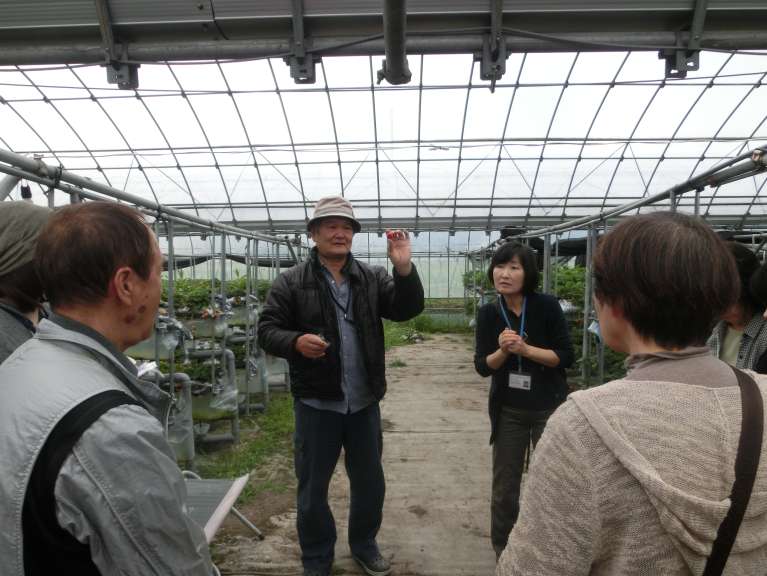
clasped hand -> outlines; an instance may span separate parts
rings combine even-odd
[[[516,355],[527,356],[528,354],[528,345],[524,342],[523,338],[514,331],[506,327],[499,337],[499,346],[503,353]]]
[[[319,358],[325,355],[325,351],[328,345],[326,341],[313,334],[304,334],[297,339],[295,346],[297,351],[307,358],[314,359]]]

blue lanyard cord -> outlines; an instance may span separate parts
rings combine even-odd
[[[524,339],[524,330],[526,307],[526,295],[523,299],[523,306],[520,325],[520,332],[519,336]],[[510,330],[513,330],[509,321],[503,305],[501,305],[501,310],[507,325]],[[521,372],[522,370],[522,359],[521,355],[517,355],[518,359],[518,371]],[[506,299],[503,299],[504,304]],[[500,298],[503,298],[502,294]]]
[[[27,317],[21,316],[9,311],[7,311],[9,315],[27,328],[33,335],[36,334],[36,327],[32,323]]]

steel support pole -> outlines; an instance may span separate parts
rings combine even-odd
[[[160,324],[159,317],[159,308],[155,316],[155,356],[154,360],[156,365],[159,366],[159,343],[160,337],[159,328]],[[155,221],[154,226],[155,238],[159,246],[160,230],[160,220],[158,217]],[[159,368],[155,373],[155,384],[159,389],[160,379]]]
[[[167,228],[168,256],[168,318],[173,319],[175,314],[174,311],[174,278],[175,268],[174,247],[173,243],[174,239],[174,234],[173,221],[168,220],[166,224]],[[172,397],[174,396],[174,390],[175,382],[174,378],[175,364],[175,347],[169,360],[169,392]],[[180,336],[183,338],[183,334]]]
[[[472,261],[472,270],[473,290],[472,294],[473,306],[473,318],[476,323],[477,311],[477,302],[476,297],[477,293],[476,280],[476,254],[472,253],[471,255]]]
[[[696,218],[700,218],[700,197],[701,189],[696,189],[695,191],[694,204],[694,214]]]
[[[22,178],[10,175],[6,175],[0,182],[0,201],[6,200],[4,199],[9,196]]]
[[[543,262],[545,271],[543,277],[544,281],[543,285],[544,293],[549,294],[551,293],[551,250],[550,235],[546,234],[544,238],[544,257]]]
[[[428,308],[427,312],[430,313],[431,309],[431,230],[428,233],[428,293]]]
[[[245,415],[249,417],[250,405],[250,392],[251,370],[251,364],[250,360],[251,356],[250,341],[250,318],[251,274],[250,256],[251,248],[251,241],[249,238],[246,242],[246,256],[245,254],[246,280],[245,309],[245,333],[246,337],[245,344],[245,385],[246,389],[245,398]]]
[[[576,229],[583,226],[617,216],[630,211],[668,199],[673,193],[676,197],[686,192],[703,190],[706,186],[720,186],[736,180],[762,173],[767,169],[767,154],[763,154],[760,148],[743,153],[697,175],[690,179],[663,192],[641,199],[631,201],[622,205],[564,223],[530,232],[521,237],[526,240],[531,237],[559,231]]]
[[[222,231],[221,236],[221,289],[222,307],[221,311],[223,314],[223,309],[226,298],[226,256],[227,236]],[[235,380],[236,375],[228,373],[233,367],[224,362],[226,355],[226,340],[228,328],[228,321],[223,324],[223,332],[220,346],[222,362],[222,375],[223,373],[223,366],[227,364],[227,376],[230,381]],[[239,442],[239,405],[235,411],[235,415],[231,422],[231,430],[235,445]],[[215,360],[212,356],[211,360]]]
[[[259,237],[266,240],[279,242],[283,241],[270,236],[205,219],[123,191],[78,175],[56,166],[47,165],[39,159],[31,158],[17,154],[4,149],[0,149],[0,162],[8,164],[8,168],[0,171],[7,173],[12,173],[23,178],[53,186],[50,181],[67,183],[85,190],[90,190],[97,193],[163,214],[166,218],[170,216],[192,224],[196,224],[211,230],[216,230],[254,239]],[[48,173],[48,179],[39,177],[41,173]],[[14,167],[19,169],[25,173],[21,175]],[[70,192],[68,186],[65,191]]]
[[[451,281],[450,272],[450,234],[448,234],[447,241],[447,308],[450,309],[450,279]]]
[[[558,275],[560,264],[559,247],[559,243],[560,237],[558,234],[556,238],[555,251],[555,264],[554,271],[555,269],[554,288],[554,295],[558,298]]]
[[[211,312],[211,321],[215,327],[215,276],[216,278],[215,269],[215,234],[211,234]],[[215,362],[213,357],[211,357],[211,385],[215,385]],[[211,350],[214,350],[215,336],[215,329],[211,329]]]
[[[410,82],[412,75],[409,69],[406,54],[406,25],[407,15],[406,0],[383,0],[383,18],[385,58],[382,62],[382,69],[377,72],[378,84],[385,78],[389,84],[396,85],[406,84]]]
[[[588,322],[591,310],[591,259],[593,251],[593,234],[592,230],[595,224],[590,224],[587,235],[587,247],[585,267],[586,270],[584,288],[584,307],[582,325],[583,332],[582,379],[582,383],[585,384],[589,375],[589,370],[588,363],[590,352],[590,342],[588,328]]]
[[[604,383],[604,342],[601,338],[597,340],[598,381],[600,385]],[[598,233],[598,227],[595,222],[592,226],[592,259],[597,247]],[[594,298],[594,287],[592,281],[589,296],[591,309],[593,309],[595,305]],[[591,276],[592,268],[590,259],[589,264],[589,275]],[[607,223],[605,220],[605,234],[607,227]]]
[[[130,43],[127,48],[130,61],[151,62],[243,59],[263,58],[294,53],[293,39],[289,37],[244,40],[168,42],[144,42]],[[507,52],[519,53],[564,52],[614,52],[630,45],[632,51],[657,51],[659,46],[672,48],[676,46],[676,32],[669,30],[650,32],[636,31],[556,33],[555,38],[536,38],[504,32]],[[97,42],[69,44],[59,44],[24,46],[9,46],[0,48],[0,65],[98,64],[107,61],[105,46]],[[406,52],[413,54],[472,54],[483,50],[482,34],[421,34],[411,31],[404,46]],[[311,51],[321,52],[323,56],[366,56],[386,54],[385,40],[380,35],[374,38],[358,36],[314,36]],[[733,30],[707,31],[700,33],[700,48],[714,48],[726,50],[767,50],[767,30]],[[679,33],[685,47],[689,44],[690,32],[684,31]]]

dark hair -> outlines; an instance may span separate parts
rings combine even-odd
[[[493,283],[493,272],[496,266],[511,261],[514,256],[518,256],[525,275],[522,291],[523,295],[528,296],[533,294],[538,285],[539,279],[539,272],[534,251],[528,246],[516,241],[511,241],[504,244],[493,253],[488,271],[488,277]]]
[[[26,264],[7,274],[0,276],[0,298],[6,298],[13,302],[19,311],[25,314],[37,310],[40,306],[43,299],[43,286],[36,269],[34,262],[32,260]]]
[[[107,297],[109,283],[118,269],[127,265],[145,280],[149,277],[154,255],[150,231],[143,216],[137,209],[113,202],[83,202],[62,207],[54,211],[45,224],[37,241],[35,256],[35,263],[43,284],[45,296],[54,310],[76,304],[95,304]]]
[[[598,244],[592,261],[595,295],[601,301],[613,306],[622,304],[624,317],[643,339],[655,341],[661,347],[672,349],[704,344],[709,336],[712,321],[730,307],[736,299],[740,288],[735,263],[722,240],[705,224],[693,217],[682,213],[665,211],[638,215],[623,220],[611,229]]]
[[[767,264],[762,264],[751,276],[749,284],[750,291],[753,297],[760,303],[760,307],[764,309],[767,304]]]
[[[758,313],[764,312],[765,306],[761,304],[760,300],[754,297],[750,289],[750,282],[752,277],[760,267],[760,261],[753,251],[744,245],[734,242],[727,242],[726,245],[734,258],[736,264],[741,286],[740,293],[737,302],[748,319]]]

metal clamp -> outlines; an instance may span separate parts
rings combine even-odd
[[[506,53],[506,38],[502,35],[498,38],[493,40],[490,34],[483,34],[483,49],[482,53],[474,53],[474,62],[481,62],[480,71],[479,75],[481,80],[490,81],[490,91],[494,94],[496,82],[503,77],[506,71],[506,60],[511,55]],[[493,58],[492,42],[497,43],[497,57]]]
[[[491,5],[491,33],[483,35],[483,48],[482,53],[475,53],[474,58],[475,62],[481,62],[480,73],[480,79],[490,81],[490,92],[494,94],[496,82],[506,73],[506,59],[510,56],[506,52],[506,39],[502,34],[502,0],[492,0]]]
[[[138,70],[141,64],[128,64],[128,48],[127,44],[122,44],[122,53],[120,61],[110,61],[110,63],[104,63],[99,66],[107,68],[107,82],[113,84],[117,84],[119,89],[128,90],[134,90],[139,87]]]
[[[316,81],[315,64],[321,61],[320,55],[312,53],[307,54],[306,50],[311,48],[312,41],[304,36],[303,15],[303,0],[292,0],[293,24],[293,49],[294,55],[283,58],[284,62],[290,67],[290,76],[296,84],[314,84]]]
[[[681,29],[675,29],[675,45],[677,49],[660,50],[657,57],[665,60],[666,64],[665,78],[686,78],[688,71],[695,71],[699,69],[700,40],[707,8],[708,0],[696,0],[692,23],[690,29],[688,43],[686,47],[683,42]]]

